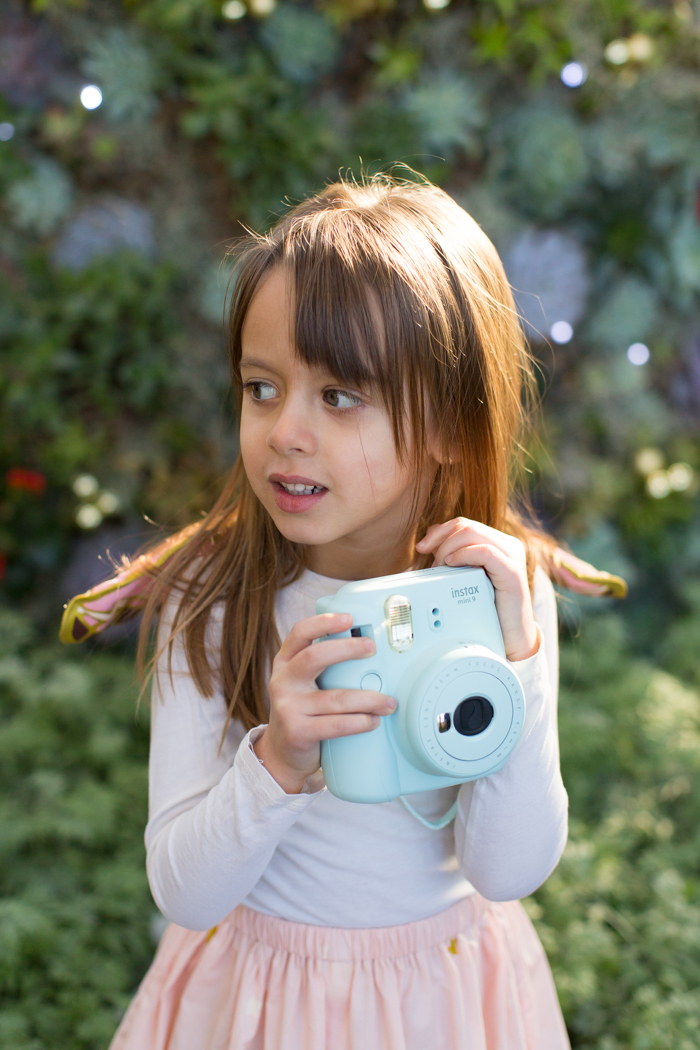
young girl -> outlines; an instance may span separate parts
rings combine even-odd
[[[264,237],[249,237],[239,249],[230,320],[231,371],[240,411],[240,456],[225,490],[207,518],[124,571],[111,585],[70,603],[63,636],[75,640],[145,601],[144,637],[154,612],[162,607],[153,695],[147,864],[154,900],[171,923],[112,1044],[112,1050],[560,1050],[569,1045],[545,955],[518,899],[534,891],[555,868],[566,841],[567,801],[559,770],[556,721],[557,627],[553,590],[544,567],[563,578],[588,577],[594,594],[616,583],[562,554],[520,519],[509,500],[523,401],[532,377],[509,287],[495,249],[473,220],[439,188],[381,177],[362,185],[338,183],[293,209]],[[371,657],[375,643],[365,638],[313,641],[349,629],[351,616],[315,613],[315,601],[349,581],[433,565],[484,567],[494,586],[506,651],[525,689],[526,719],[521,738],[502,771],[472,783],[410,796],[421,816],[435,821],[458,799],[455,823],[437,831],[422,825],[399,801],[366,806],[342,801],[326,791],[320,769],[320,740],[371,731],[396,708],[395,698],[368,690],[319,690],[315,680],[330,663]]]

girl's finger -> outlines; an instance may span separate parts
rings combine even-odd
[[[516,559],[523,548],[519,540],[481,523],[462,518],[458,518],[439,526],[429,528],[425,540],[416,546],[423,553],[433,553],[436,559],[436,564],[442,564],[445,555],[453,552],[462,546],[477,543],[488,543],[500,550],[508,557]]]
[[[308,713],[316,720],[320,718],[335,714],[352,714],[365,713],[380,715],[387,715],[393,713],[397,706],[395,698],[372,690],[350,689],[332,689],[328,690],[320,690],[316,693],[312,694],[310,707]]]
[[[355,660],[367,658],[376,652],[375,642],[369,638],[351,638],[322,641],[315,645],[310,645],[298,652],[295,657],[287,662],[286,673],[299,680],[312,682],[329,666],[347,660]]]
[[[426,532],[425,537],[416,544],[417,548],[426,553],[433,551],[450,535],[459,531],[472,528],[477,528],[481,523],[462,517],[457,517],[443,523],[431,525]],[[487,529],[486,525],[481,528]]]
[[[434,557],[434,564],[452,564],[446,559],[462,548],[473,546],[482,546],[487,545],[500,551],[502,555],[523,569],[525,565],[525,558],[524,549],[517,538],[514,543],[509,543],[510,537],[503,537],[503,541],[497,542],[492,541],[490,537],[481,535],[476,530],[464,529],[450,534],[433,553]]]
[[[298,621],[292,628],[284,640],[279,653],[284,661],[288,661],[292,659],[315,640],[329,634],[339,633],[348,629],[352,624],[352,615],[337,613],[338,614],[324,613]]]
[[[379,724],[379,716],[371,714],[345,714],[343,715],[332,715],[320,716],[314,728],[319,734],[319,740],[327,740],[345,736],[356,735],[376,729]]]
[[[522,576],[518,566],[506,555],[499,549],[490,544],[474,544],[461,547],[448,555],[443,564],[453,567],[471,566],[484,568],[496,590],[506,590],[515,589],[516,585],[518,590],[522,590]]]

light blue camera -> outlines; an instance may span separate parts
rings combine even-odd
[[[507,661],[491,583],[483,569],[440,567],[348,583],[334,595],[317,600],[316,613],[336,612],[353,614],[353,628],[331,637],[367,636],[374,639],[377,653],[369,659],[351,660],[328,667],[318,679],[321,688],[360,688],[378,690],[397,699],[397,709],[372,732],[322,742],[322,767],[329,790],[346,801],[374,803],[488,776],[502,767],[522,732],[525,708],[522,686]]]

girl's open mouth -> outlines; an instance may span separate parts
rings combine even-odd
[[[277,506],[285,512],[298,513],[309,509],[321,500],[326,493],[328,489],[311,479],[302,477],[273,474],[269,479]]]

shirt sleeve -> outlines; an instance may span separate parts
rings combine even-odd
[[[502,769],[488,777],[463,785],[459,792],[455,832],[457,858],[464,875],[484,898],[496,901],[516,900],[535,891],[556,867],[566,842],[568,802],[560,771],[557,724],[558,672],[558,639],[556,602],[552,585],[543,570],[538,568],[534,588],[534,612],[540,635],[540,647],[534,656],[511,665],[519,677],[524,690],[526,707],[524,727],[519,741]]]
[[[324,782],[316,775],[309,778],[301,794],[288,796],[261,764],[251,746],[265,726],[257,727],[245,734],[241,725],[232,721],[222,740],[227,711],[220,691],[207,700],[199,693],[190,674],[181,637],[174,641],[170,669],[166,651],[158,659],[152,690],[151,738],[149,766],[149,819],[145,834],[149,883],[156,904],[168,919],[191,930],[206,930],[217,924],[248,895],[260,878],[282,836],[317,797]],[[159,645],[167,635],[168,616],[164,614],[159,634]]]

